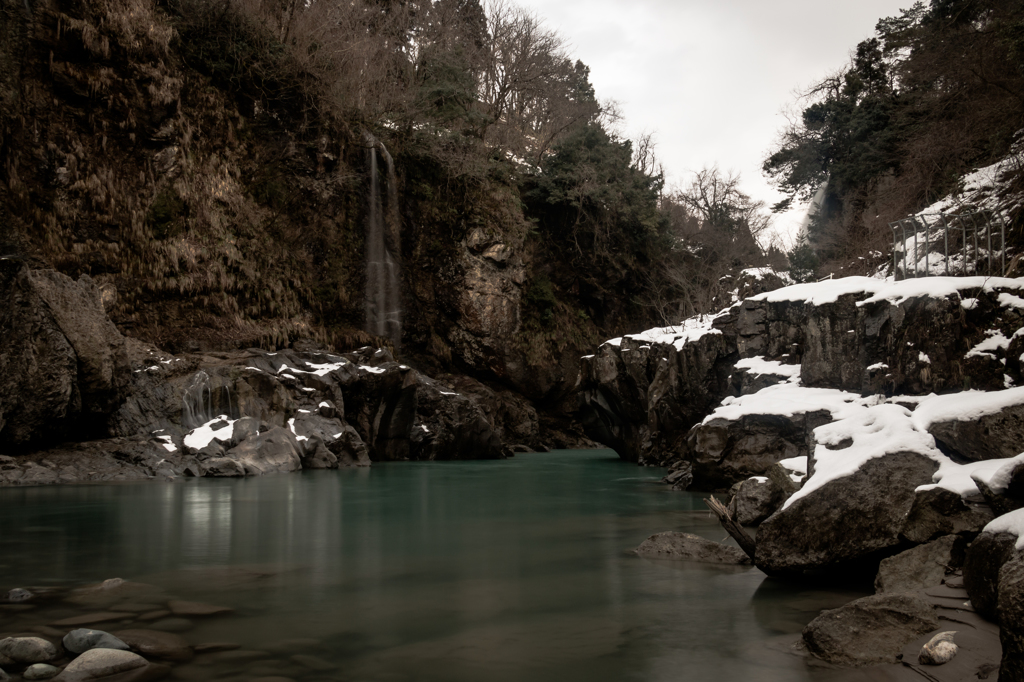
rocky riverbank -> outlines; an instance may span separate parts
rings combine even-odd
[[[756,528],[754,564],[769,575],[800,577],[810,575],[844,581],[875,582],[879,601],[849,606],[849,631],[884,630],[884,622],[896,623],[907,636],[882,638],[901,645],[884,656],[891,661],[913,637],[936,633],[935,604],[889,604],[890,596],[963,583],[966,608],[1001,625],[1003,680],[1020,680],[1020,594],[1014,566],[1024,557],[1023,522],[1014,516],[1024,505],[1024,412],[1024,280],[963,277],[891,282],[860,277],[782,288],[750,297],[713,317],[609,341],[582,361],[581,400],[589,435],[614,445],[624,459],[671,467],[666,480],[676,488],[726,492],[732,518]],[[838,644],[822,645],[823,622],[814,621],[803,634],[806,645],[817,656],[841,665],[866,665],[875,644],[848,637]],[[931,615],[910,627],[922,612]],[[846,653],[827,653],[833,645]]]
[[[81,682],[92,680],[143,682],[169,677],[180,680],[203,680],[216,679],[278,681],[314,678],[331,679],[337,665],[328,659],[330,652],[317,640],[288,638],[285,632],[280,640],[268,642],[258,649],[244,649],[240,643],[219,639],[215,634],[245,618],[228,607],[182,599],[154,586],[112,578],[100,584],[75,589],[17,588],[0,597],[0,680],[9,680],[13,674],[25,680],[53,679],[57,682]]]
[[[448,376],[435,380],[398,361],[385,349],[366,347],[347,353],[328,352],[308,342],[274,352],[256,349],[174,355],[121,334],[106,315],[103,298],[108,294],[85,275],[77,281],[53,271],[35,271],[11,260],[0,260],[0,325],[5,331],[5,350],[0,359],[0,486],[203,476],[247,476],[290,471],[370,465],[371,461],[503,458],[520,451],[579,444],[587,439],[549,430],[542,438],[538,413],[524,398],[466,377]]]

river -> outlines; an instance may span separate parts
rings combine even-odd
[[[0,589],[32,585],[71,586],[117,577],[152,584],[174,596],[235,607],[235,615],[198,622],[182,635],[193,643],[227,639],[255,651],[278,650],[286,639],[338,667],[330,672],[312,672],[273,658],[176,668],[176,679],[241,679],[277,669],[296,679],[448,682],[733,680],[746,682],[826,679],[789,651],[801,628],[823,608],[837,606],[862,594],[780,583],[754,569],[641,559],[629,552],[651,534],[665,530],[682,530],[720,541],[726,535],[705,509],[699,494],[674,492],[657,483],[664,470],[624,464],[611,450],[520,454],[508,461],[375,464],[372,468],[236,479],[193,479],[179,482],[0,489]]]

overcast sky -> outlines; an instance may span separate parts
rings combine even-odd
[[[618,101],[625,118],[623,134],[631,138],[644,131],[655,133],[657,156],[666,169],[669,185],[686,183],[690,173],[710,164],[740,174],[742,191],[771,205],[782,198],[762,175],[759,168],[786,121],[783,112],[794,104],[795,93],[845,65],[857,43],[871,36],[878,18],[897,15],[914,0],[589,0],[515,0],[545,20],[545,25],[558,31],[572,47],[575,56],[591,67],[591,81],[600,99]],[[796,230],[803,210],[776,218],[777,228],[787,236]]]

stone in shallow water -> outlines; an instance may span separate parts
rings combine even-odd
[[[36,637],[14,637],[0,640],[0,654],[18,663],[29,664],[52,661],[59,655],[56,648],[50,641]]]
[[[193,652],[187,641],[178,635],[168,632],[143,629],[130,629],[115,632],[116,636],[125,642],[132,650],[145,656],[176,662],[187,663],[193,658]]]
[[[7,601],[14,603],[22,602],[30,600],[34,596],[33,593],[28,590],[21,588],[14,588],[7,593]]]
[[[80,682],[143,668],[148,665],[146,659],[129,651],[109,649],[92,649],[82,654],[71,662],[64,670],[59,677],[60,682]]]
[[[122,612],[97,612],[64,619],[52,622],[51,625],[58,627],[74,627],[130,619],[134,617],[134,614]]]
[[[105,631],[88,629],[75,629],[63,637],[63,646],[69,651],[76,654],[80,654],[95,648],[128,650],[129,646],[124,641]]]
[[[803,637],[810,651],[820,658],[836,665],[852,667],[885,663],[897,663],[901,651],[914,637],[936,629],[940,623],[932,605],[920,598],[907,593],[874,595],[856,600],[839,608],[825,611],[804,628]]]
[[[175,633],[185,632],[193,628],[193,622],[184,618],[166,618],[150,624],[150,629]]]
[[[204,603],[178,600],[172,600],[168,602],[168,607],[175,616],[208,616],[232,613],[234,611],[230,607],[218,606]]]
[[[21,674],[25,680],[42,680],[49,679],[57,675],[60,671],[58,667],[43,663],[38,663],[30,666]]]
[[[751,564],[750,558],[739,549],[725,545],[691,534],[673,531],[668,531],[650,536],[635,551],[639,556],[647,558],[656,558],[739,565]]]

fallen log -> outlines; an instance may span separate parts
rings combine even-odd
[[[755,541],[731,516],[726,506],[713,496],[706,498],[703,501],[716,516],[725,530],[737,541],[741,550],[753,561],[755,557]]]

